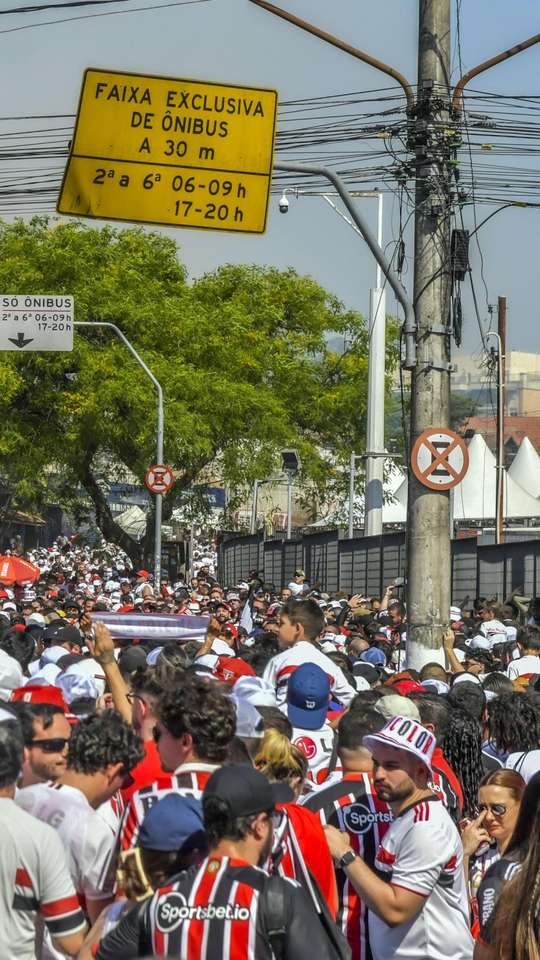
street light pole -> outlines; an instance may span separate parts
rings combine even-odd
[[[384,441],[385,377],[385,335],[386,313],[386,291],[382,284],[382,269],[377,263],[376,289],[370,291],[367,420],[366,442],[367,446],[365,494],[365,532],[367,536],[379,536],[382,532],[383,486],[384,464]],[[378,245],[382,250],[382,229],[383,197],[379,190],[378,195],[378,224],[377,237]]]
[[[498,372],[497,385],[497,432],[496,455],[496,496],[495,519],[495,541],[498,545],[503,542],[504,520],[504,400],[504,390],[503,369],[504,355],[502,338],[498,332],[491,331],[485,336],[495,338],[498,346],[497,367]]]
[[[141,367],[156,389],[157,397],[156,459],[158,464],[163,464],[163,444],[164,428],[163,393],[161,385],[121,330],[115,324],[108,322],[94,322],[76,321],[73,326],[94,328],[99,327],[111,330],[124,344]],[[161,531],[162,509],[162,494],[155,494],[155,534],[154,557],[154,582],[158,593],[160,588],[161,572]]]
[[[349,479],[349,499],[348,522],[348,538],[352,539],[354,535],[354,509],[355,489],[356,455],[353,451],[350,456]]]
[[[292,481],[293,477],[291,471],[287,471],[287,537],[286,535],[287,540],[291,540],[292,536]]]
[[[256,534],[257,526],[258,493],[259,485],[259,480],[255,479],[253,483],[252,498],[252,507],[250,527],[250,534],[252,535]]]

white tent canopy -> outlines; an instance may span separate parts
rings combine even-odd
[[[475,434],[469,444],[469,468],[462,482],[454,489],[453,512],[455,520],[494,520],[496,511],[496,460],[481,434]],[[508,519],[517,519],[540,517],[540,503],[505,473],[504,517]]]
[[[463,480],[453,491],[453,515],[455,521],[486,521],[495,519],[496,493],[496,460],[481,434],[475,434],[469,444],[469,468]],[[510,473],[505,473],[504,519],[514,520],[540,517],[540,502],[532,493],[533,487],[528,484],[526,491]],[[407,482],[405,478],[394,494],[394,502],[385,504],[383,511],[383,523],[406,523],[407,489]],[[534,453],[538,460],[538,475],[540,484],[540,458]]]
[[[516,455],[508,471],[508,476],[517,483],[529,494],[536,498],[540,497],[540,457],[528,437],[524,437]]]

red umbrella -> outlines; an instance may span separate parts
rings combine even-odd
[[[41,575],[39,567],[20,557],[16,556],[0,556],[0,583],[10,586],[16,583],[20,584],[37,581]]]

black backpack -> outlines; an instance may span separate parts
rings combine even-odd
[[[287,920],[288,914],[286,896],[286,886],[281,877],[277,875],[271,875],[268,879],[265,886],[265,911],[267,926],[267,934],[273,951],[277,960],[292,960],[285,957],[285,941]],[[331,956],[336,960],[350,960],[351,953],[347,940],[333,919],[315,878],[310,871],[310,879],[317,897],[319,910],[319,918],[331,948]]]

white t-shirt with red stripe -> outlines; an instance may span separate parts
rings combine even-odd
[[[21,808],[54,828],[58,833],[64,847],[70,873],[83,908],[87,899],[106,899],[114,893],[113,878],[108,872],[109,862],[115,847],[115,834],[97,811],[93,809],[80,789],[64,784],[52,783],[39,783],[25,788],[17,792],[16,802]]]
[[[266,666],[263,677],[276,691],[276,698],[278,705],[285,704],[289,677],[300,665],[307,663],[315,663],[329,676],[331,693],[336,698],[346,707],[356,695],[357,691],[348,682],[342,670],[314,644],[306,640],[298,642],[272,658]]]
[[[457,829],[443,805],[436,797],[429,797],[402,811],[390,825],[376,855],[375,869],[382,878],[393,885],[413,892],[425,899],[422,909],[412,920],[392,927],[374,913],[369,913],[369,933],[374,960],[471,960],[473,953],[473,942],[469,927],[469,909],[463,865],[463,849]]]
[[[52,935],[60,937],[75,934],[83,928],[85,922],[67,866],[62,843],[54,830],[20,809],[12,799],[0,798],[0,826],[1,844],[0,867],[0,954],[3,960],[35,960],[36,924],[41,920]]]

